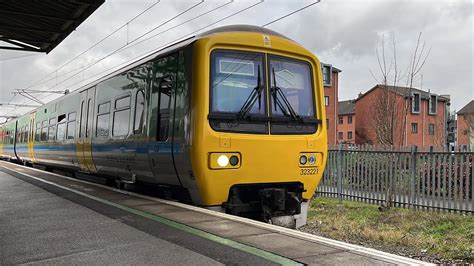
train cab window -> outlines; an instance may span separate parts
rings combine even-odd
[[[46,120],[42,121],[41,137],[40,141],[46,141],[47,139],[48,122],[49,121]]]
[[[130,121],[130,98],[131,100],[130,94],[126,96],[122,97],[115,100],[114,109],[113,120],[113,124],[112,135],[115,136],[126,136],[128,133]]]
[[[57,132],[56,139],[61,141],[65,139],[66,127],[66,114],[63,114],[59,116],[58,117]]]
[[[36,122],[35,135],[35,141],[40,141],[41,131],[41,124],[39,121],[37,124]]]
[[[99,138],[107,138],[109,135],[109,130],[110,110],[110,102],[106,102],[98,105],[98,112],[96,126],[96,136]]]
[[[66,136],[67,140],[71,140],[75,138],[76,126],[76,112],[73,112],[68,114],[68,119],[66,132]]]
[[[142,132],[142,128],[144,120],[144,113],[145,107],[144,109],[145,103],[145,95],[143,90],[139,90],[136,95],[135,103],[135,107],[134,128],[134,134],[137,134]]]
[[[49,119],[48,137],[48,140],[55,140],[56,132],[56,121],[57,121],[56,117]]]

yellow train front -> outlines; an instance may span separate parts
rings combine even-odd
[[[319,61],[313,54],[295,42],[270,30],[246,26],[229,26],[208,32],[194,43],[193,54],[194,71],[191,102],[192,108],[192,141],[190,148],[193,174],[198,184],[202,205],[223,207],[227,212],[238,215],[260,217],[266,221],[292,227],[298,227],[306,223],[307,208],[323,173],[327,151],[327,135],[325,123],[324,95]]]

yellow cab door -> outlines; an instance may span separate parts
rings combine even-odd
[[[95,91],[95,87],[93,87],[88,89],[81,92],[80,95],[79,126],[78,130],[76,148],[76,153],[80,166],[81,170],[87,172],[94,173],[96,172],[96,168],[92,158],[92,131],[94,116],[94,107]]]

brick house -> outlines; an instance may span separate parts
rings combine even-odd
[[[449,98],[414,88],[377,85],[357,98],[355,102],[356,118],[355,140],[357,144],[381,144],[381,129],[389,127],[385,132],[390,132],[394,146],[408,146],[415,145],[420,147],[439,146],[444,146],[446,141],[447,104],[449,106]],[[387,120],[379,119],[382,112],[377,108],[382,100],[390,97],[395,112],[391,113],[393,123],[389,126]]]
[[[457,112],[457,143],[459,147],[464,150],[474,150],[474,100],[471,100],[470,102]]]
[[[338,102],[338,107],[337,136],[337,143],[344,143],[355,144],[355,127],[356,123],[355,116],[355,104],[354,100],[349,100],[345,101]]]
[[[327,127],[328,133],[328,143],[333,145],[336,144],[337,125],[336,123],[337,119],[338,101],[338,75],[342,71],[328,64],[321,63],[322,67],[323,80],[325,100],[326,120]]]

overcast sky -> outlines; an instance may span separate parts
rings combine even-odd
[[[422,31],[422,41],[426,42],[425,51],[431,49],[428,59],[414,86],[439,94],[451,94],[452,110],[458,110],[474,98],[473,50],[474,28],[473,2],[469,1],[388,1],[323,0],[309,8],[268,26],[300,43],[319,57],[322,62],[328,63],[340,69],[339,100],[355,99],[359,92],[365,92],[376,84],[370,70],[380,79],[375,50],[381,47],[382,34],[390,47],[392,37],[395,37],[398,67],[405,70],[416,45],[418,34]],[[217,10],[181,26],[117,53],[97,63],[97,60],[130,42],[135,45],[139,40],[132,42],[135,38],[159,25],[183,11],[199,3],[199,0],[162,1],[118,32],[82,56],[57,71],[62,65],[153,4],[156,1],[129,1],[107,0],[104,4],[48,55],[0,50],[0,102],[28,103],[27,99],[11,94],[13,89],[26,88],[52,73],[45,83],[35,85],[30,89],[49,90],[74,89],[100,76],[102,72],[127,62],[140,55],[178,39],[259,1],[237,0]],[[205,29],[232,24],[243,24],[262,25],[313,2],[311,1],[267,0],[248,10]],[[144,38],[161,32],[180,23],[226,3],[227,2],[206,0],[181,16],[160,27]],[[0,115],[12,115],[24,113],[29,109],[0,107]],[[45,102],[58,97],[51,93],[37,96]],[[387,54],[391,54],[391,48],[387,46]],[[88,69],[77,73],[78,68]],[[96,63],[91,68],[86,67],[91,63]],[[406,84],[404,79],[399,85]]]

